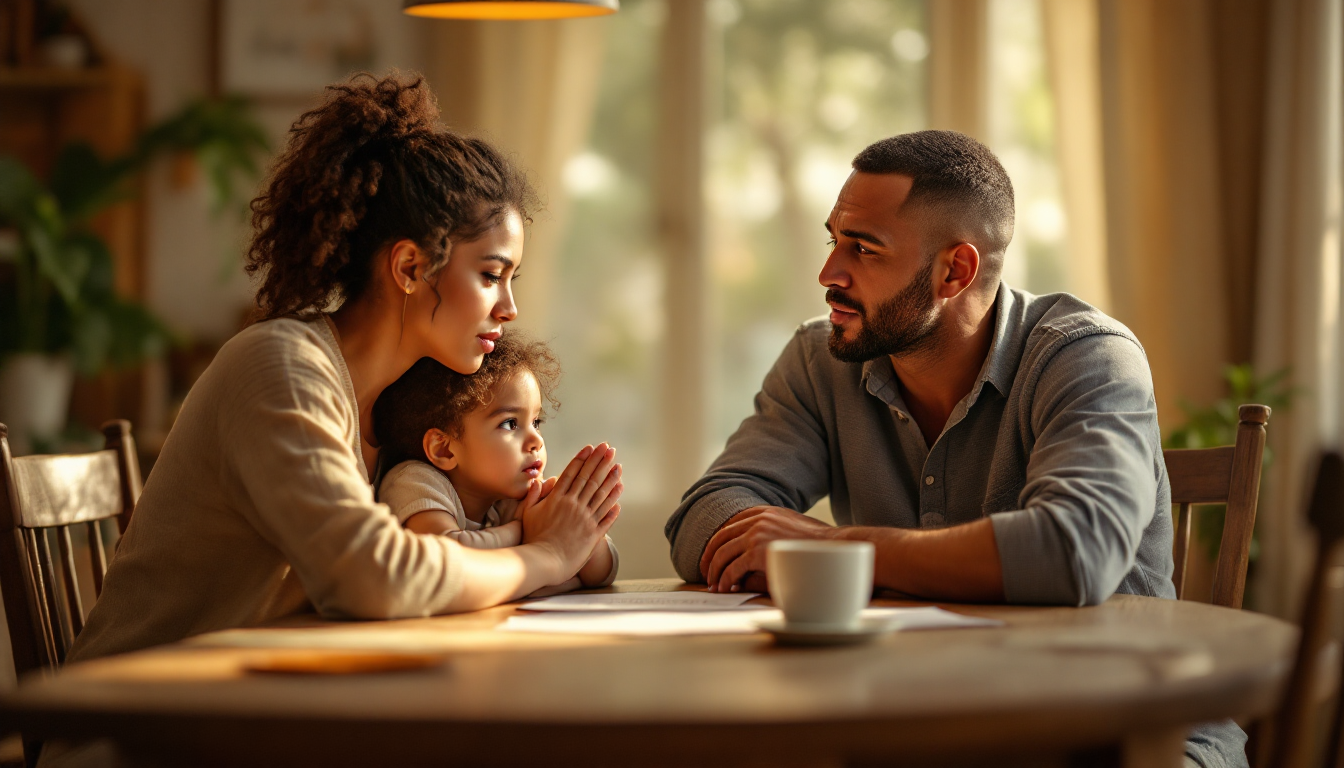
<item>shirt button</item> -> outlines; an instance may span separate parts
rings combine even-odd
[[[921,526],[926,527],[935,527],[944,525],[945,519],[943,515],[938,513],[928,513],[921,516]]]
[[[935,478],[931,475],[930,476],[926,476],[924,481],[926,486],[931,485],[935,482]]]

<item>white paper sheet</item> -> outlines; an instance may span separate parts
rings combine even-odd
[[[519,608],[529,611],[601,612],[622,611],[713,611],[742,609],[747,601],[760,595],[756,593],[713,593],[694,591],[678,591],[674,592],[634,592],[560,595],[524,603]]]
[[[889,620],[893,629],[897,631],[909,631],[931,629],[941,629],[991,627],[1003,626],[1004,622],[998,620],[965,615],[930,606],[914,608],[868,608],[863,611],[863,618],[884,618]]]
[[[511,616],[497,628],[501,631],[565,634],[591,634],[633,636],[664,636],[730,634],[750,634],[760,631],[758,626],[762,621],[782,621],[782,614],[778,609],[750,606],[743,606],[736,610],[702,611],[650,611],[549,612]],[[914,608],[870,608],[863,611],[863,619],[889,619],[893,630],[900,631],[1002,626],[1002,621],[961,615],[935,607]]]

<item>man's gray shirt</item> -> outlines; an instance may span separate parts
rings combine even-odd
[[[863,364],[838,362],[826,348],[831,326],[824,318],[802,325],[764,381],[753,415],[745,420],[705,476],[692,487],[665,528],[679,575],[700,582],[699,560],[710,537],[728,519],[750,506],[769,505],[805,511],[827,494],[838,525],[937,528],[990,517],[1001,558],[1005,596],[1010,603],[1097,604],[1116,592],[1174,598],[1170,492],[1162,455],[1151,374],[1141,345],[1126,327],[1066,293],[1038,297],[1001,286],[996,297],[993,340],[973,390],[956,406],[940,436],[929,447],[903,401],[890,359],[886,355]]]
[[[830,323],[822,318],[801,326],[766,377],[751,416],[745,420],[705,475],[688,491],[665,527],[677,571],[686,581],[704,582],[698,563],[710,538],[730,518],[751,506],[770,505],[805,511],[828,494],[837,525],[938,528],[990,517],[1000,555],[1007,602],[1086,606],[1102,602],[1116,592],[1174,599],[1170,490],[1162,452],[1151,374],[1142,346],[1125,326],[1069,294],[1036,296],[1001,285],[997,292],[992,344],[972,391],[955,408],[941,434],[930,447],[906,407],[889,357],[861,364],[838,362],[827,350]],[[1187,751],[1205,766],[1245,766],[1244,735],[1231,722],[1204,726],[1192,734]]]

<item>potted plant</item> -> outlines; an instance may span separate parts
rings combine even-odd
[[[93,375],[105,369],[128,367],[162,354],[172,336],[166,326],[142,305],[118,296],[113,287],[113,259],[106,244],[90,229],[89,221],[99,212],[130,194],[130,182],[157,156],[190,154],[208,175],[216,210],[222,210],[233,198],[233,178],[239,173],[257,175],[256,156],[268,149],[262,129],[249,117],[245,103],[237,99],[195,102],[144,133],[130,153],[105,161],[84,143],[69,144],[59,153],[48,184],[41,183],[18,159],[0,156],[0,268],[0,298],[0,420],[7,421],[16,451],[26,451],[33,437],[51,437],[63,429],[74,374]]]

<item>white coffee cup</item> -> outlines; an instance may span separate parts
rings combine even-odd
[[[814,540],[780,540],[769,543],[767,553],[767,578],[773,602],[783,610],[786,623],[790,628],[809,629],[852,629],[858,627],[860,611],[870,602],[873,589],[875,547],[871,542]]]

